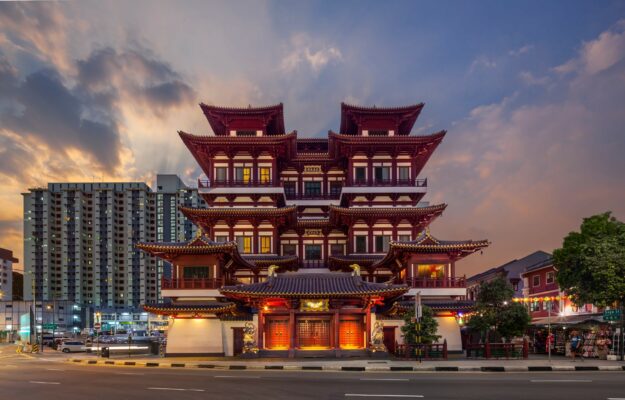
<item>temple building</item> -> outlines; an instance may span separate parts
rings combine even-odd
[[[200,228],[194,239],[175,243],[139,243],[137,247],[172,264],[172,274],[162,278],[162,295],[169,302],[145,305],[145,310],[170,317],[166,355],[236,355],[248,350],[252,340],[260,356],[338,356],[366,355],[371,349],[374,329],[378,338],[383,331],[384,346],[375,346],[391,352],[403,341],[400,329],[405,314],[417,295],[435,310],[440,335],[446,340],[450,351],[461,350],[458,311],[468,309],[465,277],[457,272],[457,261],[489,245],[487,240],[448,241],[438,239],[430,233],[428,226],[443,213],[447,205],[422,202],[429,183],[420,172],[445,135],[445,131],[423,136],[410,135],[424,104],[393,108],[365,107],[341,104],[340,132],[330,132],[325,139],[298,138],[297,132],[285,132],[282,104],[257,108],[227,108],[200,104],[214,134],[203,137],[179,131],[179,135],[206,175],[198,180],[198,191],[207,204],[207,208],[179,207],[180,212]]]

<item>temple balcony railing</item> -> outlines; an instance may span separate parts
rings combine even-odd
[[[427,188],[428,185],[427,178],[403,179],[377,179],[365,179],[364,180],[354,179],[348,182],[346,186],[352,186],[359,187],[363,186],[370,187],[382,187],[386,186],[393,187],[414,187]]]
[[[325,260],[302,260],[300,264],[301,268],[327,268],[327,264]]]
[[[163,277],[161,283],[161,289],[167,290],[168,289],[218,289],[222,287],[227,282],[222,278],[167,278]]]
[[[339,200],[341,192],[319,193],[296,193],[289,191],[285,191],[285,196],[287,200]]]
[[[419,277],[407,278],[399,281],[398,283],[402,283],[406,284],[411,288],[466,288],[466,276],[460,277],[428,278]]]
[[[271,180],[262,179],[252,179],[238,180],[236,179],[220,180],[198,179],[198,188],[202,189],[215,188],[240,187],[280,187],[280,182]]]

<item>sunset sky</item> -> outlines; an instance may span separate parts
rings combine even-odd
[[[284,103],[286,130],[297,130],[300,137],[325,137],[329,129],[339,130],[340,101],[363,105],[392,106],[424,102],[426,106],[412,133],[425,134],[447,128],[448,134],[421,175],[429,180],[428,201],[449,203],[445,214],[431,226],[433,235],[446,239],[489,239],[493,244],[480,255],[473,255],[459,265],[459,272],[469,275],[539,250],[552,251],[566,233],[578,227],[583,217],[609,210],[625,221],[625,1],[560,1],[447,1],[425,2],[310,1],[132,2],[92,1],[53,3],[0,3],[0,244],[22,259],[22,193],[31,187],[62,181],[146,181],[152,186],[156,173],[177,173],[192,186],[201,171],[175,132],[182,130],[198,134],[211,133],[197,103],[239,106]]]

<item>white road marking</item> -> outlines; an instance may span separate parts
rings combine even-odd
[[[625,400],[625,398],[607,398],[607,400]]]
[[[232,378],[249,379],[260,379],[260,376],[242,376],[244,375],[238,376],[223,375],[219,376],[215,376],[215,378]]]
[[[65,369],[53,368],[46,368],[46,370],[51,371],[65,371]]]
[[[146,375],[143,373],[127,372],[118,372],[114,374],[118,375]]]
[[[409,379],[397,378],[360,378],[361,381],[409,381]]]
[[[564,379],[560,380],[554,379],[546,379],[544,380],[530,380],[530,382],[535,383],[569,383],[580,382],[585,383],[592,382],[592,380],[580,380],[568,379],[570,380]]]
[[[55,382],[37,381],[29,381],[29,383],[36,384],[41,384],[56,385],[60,385],[60,382]]]
[[[145,389],[150,390],[155,390],[174,391],[187,391],[200,392],[204,392],[204,389],[194,389],[178,388],[174,388],[156,387],[150,387]]]
[[[347,393],[346,392],[345,397],[381,397],[402,398],[422,398],[425,396],[421,395],[413,395],[391,394],[359,394]]]

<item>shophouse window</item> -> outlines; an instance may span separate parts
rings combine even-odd
[[[219,182],[223,182],[227,181],[227,168],[225,167],[216,167],[215,170],[215,180]]]
[[[271,168],[267,167],[260,167],[259,170],[259,174],[260,182],[263,183],[269,183],[271,180]]]
[[[252,253],[252,237],[250,236],[237,236],[236,239],[239,252],[244,253]]]
[[[553,272],[547,272],[546,277],[546,282],[547,284],[551,284],[555,282],[555,273]]]
[[[358,235],[360,236],[355,236],[355,249],[356,253],[366,253],[367,251],[367,236],[363,235]]]
[[[263,254],[271,253],[271,236],[261,236],[260,239],[260,252]]]
[[[387,252],[389,247],[390,237],[391,236],[381,235],[377,235],[379,236],[375,236],[375,251],[378,252]]]
[[[295,244],[283,244],[282,247],[282,254],[285,256],[295,256],[297,255],[296,246]]]
[[[534,275],[533,278],[533,286],[536,287],[540,285],[540,276],[538,275]]]
[[[354,177],[356,182],[362,182],[366,181],[366,168],[364,167],[355,167],[354,170]]]

